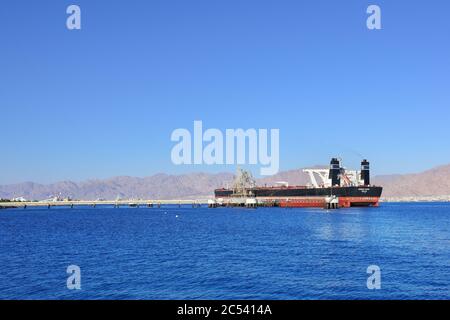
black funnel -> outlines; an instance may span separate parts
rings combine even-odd
[[[330,164],[329,175],[329,179],[331,179],[331,182],[332,186],[340,186],[340,161],[336,158],[332,158]]]
[[[364,185],[370,185],[370,164],[365,158],[361,163],[361,180],[363,180]]]

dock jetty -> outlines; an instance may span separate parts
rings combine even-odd
[[[196,199],[194,200],[182,200],[176,199],[178,200],[104,200],[90,201],[80,200],[46,201],[37,201],[15,202],[0,202],[0,209],[17,208],[45,207],[49,208],[56,207],[67,207],[72,208],[82,206],[89,206],[94,208],[98,206],[113,206],[114,208],[127,207],[145,207],[150,208],[154,207],[159,208],[164,205],[176,205],[180,207],[182,205],[191,205],[195,208],[205,206],[209,203],[207,199],[201,200]]]

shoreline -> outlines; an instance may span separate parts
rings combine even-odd
[[[410,203],[417,202],[450,202],[450,195],[436,195],[434,196],[404,196],[386,197],[382,197],[380,198],[380,202],[412,202]]]
[[[40,202],[36,201],[20,202],[0,202],[0,209],[13,209],[33,207],[64,207],[87,206],[96,207],[97,205],[101,206],[128,207],[159,207],[163,205],[192,205],[193,208],[208,204],[208,199],[201,199],[193,200],[195,199],[183,200],[177,199],[175,200],[137,200],[133,201],[131,200],[127,201],[123,200],[119,201],[112,200],[92,201],[79,200],[69,201],[60,201]],[[445,196],[407,197],[392,197],[380,198],[380,203],[443,203],[450,202],[450,195]]]

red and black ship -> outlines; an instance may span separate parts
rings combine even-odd
[[[279,183],[275,186],[256,186],[254,181],[248,173],[243,176],[238,177],[232,188],[223,188],[215,190],[215,197],[214,204],[217,206],[268,206],[291,207],[319,207],[330,208],[364,206],[378,206],[379,201],[382,191],[382,187],[378,186],[374,186],[370,184],[370,172],[369,163],[366,159],[361,162],[361,171],[355,171],[347,170],[341,166],[341,160],[337,158],[332,158],[329,169],[304,169],[303,171],[309,174],[312,184],[305,186],[290,186],[284,182]],[[316,182],[319,178],[320,183]]]

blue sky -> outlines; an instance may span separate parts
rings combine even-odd
[[[348,166],[358,166],[361,154],[370,159],[375,174],[415,172],[450,162],[450,17],[450,1],[314,1],[236,0],[92,1],[76,0],[4,1],[0,5],[0,131],[2,146],[0,157],[0,184],[25,181],[48,182],[70,179],[76,181],[120,175],[145,176],[160,172],[175,173],[198,171],[234,171],[234,166],[174,166],[170,158],[172,131],[177,128],[192,128],[194,120],[202,120],[205,128],[280,128],[280,166],[282,170],[327,163],[331,156],[340,155]],[[82,30],[70,31],[66,28],[66,7],[71,4],[80,5],[82,12]],[[366,8],[371,4],[380,5],[382,12],[382,30],[369,31],[366,27]]]

